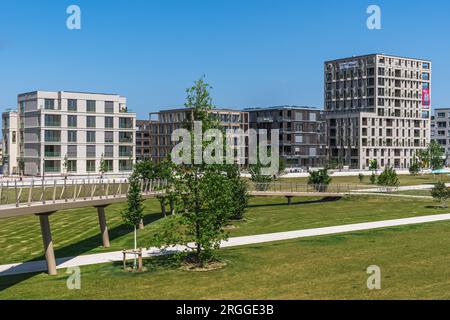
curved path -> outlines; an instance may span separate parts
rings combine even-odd
[[[221,246],[222,248],[256,244],[318,236],[329,235],[352,232],[400,226],[445,221],[450,221],[450,214],[435,215],[371,222],[319,228],[275,233],[231,238],[227,241],[222,242]],[[122,250],[116,252],[104,253],[57,259],[57,269],[64,269],[72,267],[79,267],[83,266],[122,261],[123,257]],[[43,272],[47,270],[47,266],[46,261],[30,262],[5,265],[0,265],[0,276],[6,276],[27,273]],[[167,250],[162,250],[155,248],[150,248],[143,251],[143,257],[149,257],[167,254],[180,250],[184,250],[187,248],[179,246],[171,248]]]

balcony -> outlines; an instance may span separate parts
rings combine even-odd
[[[45,157],[61,157],[61,152],[57,151],[46,151],[45,153]]]

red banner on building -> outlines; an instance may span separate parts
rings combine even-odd
[[[429,107],[431,103],[430,98],[430,92],[429,88],[423,88],[422,91],[422,106],[425,107]]]

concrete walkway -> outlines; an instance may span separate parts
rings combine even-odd
[[[256,244],[318,236],[329,235],[352,232],[392,227],[434,222],[450,220],[450,214],[442,214],[438,215],[424,216],[416,217],[355,224],[327,227],[294,231],[231,238],[221,244],[221,248],[233,247]],[[104,253],[57,259],[57,268],[61,269],[122,261],[122,251]],[[5,265],[0,265],[0,276],[5,276],[46,271],[46,261],[37,261],[35,262],[29,262]],[[185,250],[185,247],[179,246],[164,250],[153,248],[144,251],[143,256],[147,258],[150,257],[168,254],[181,250]]]

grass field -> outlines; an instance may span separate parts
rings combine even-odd
[[[58,277],[50,277],[44,274],[0,278],[0,299],[450,299],[450,271],[448,267],[450,260],[450,221],[428,224],[321,237],[222,250],[222,257],[229,263],[224,269],[207,272],[190,272],[162,266],[163,261],[156,259],[147,260],[148,273],[132,274],[122,271],[119,263],[81,267],[81,290],[68,290],[66,286],[67,275],[61,270]],[[369,291],[366,286],[367,277],[366,270],[371,264],[381,267],[382,290]]]
[[[419,175],[415,176],[409,175],[399,175],[400,186],[404,186],[424,184],[433,184],[441,180],[447,183],[450,183],[450,175],[434,175],[428,174],[426,175]],[[331,184],[362,184],[369,185],[369,176],[365,176],[362,182],[359,181],[358,176],[339,176],[337,177],[332,177],[332,181]],[[301,183],[306,184],[309,179],[305,177],[300,178],[282,178],[277,181],[289,183]],[[382,172],[379,171],[378,174]]]
[[[450,210],[438,208],[436,202],[429,200],[402,198],[390,198],[371,196],[353,196],[340,199],[300,198],[294,198],[294,205],[288,206],[285,198],[253,198],[247,211],[244,221],[233,222],[236,228],[229,231],[231,237],[329,226],[435,214],[446,213]],[[123,224],[119,212],[124,208],[124,204],[110,206],[106,210],[111,241],[111,248],[107,249],[102,248],[96,210],[95,208],[88,208],[69,210],[52,215],[50,218],[55,248],[56,257],[68,257],[82,254],[121,250],[131,248],[133,244],[132,230]],[[12,263],[37,259],[42,259],[43,250],[38,217],[33,216],[14,218],[2,219],[0,226],[0,264]],[[161,217],[159,204],[158,200],[146,200],[145,205],[145,230],[140,230],[138,235],[139,245],[144,247],[149,246],[151,236],[158,227]]]

